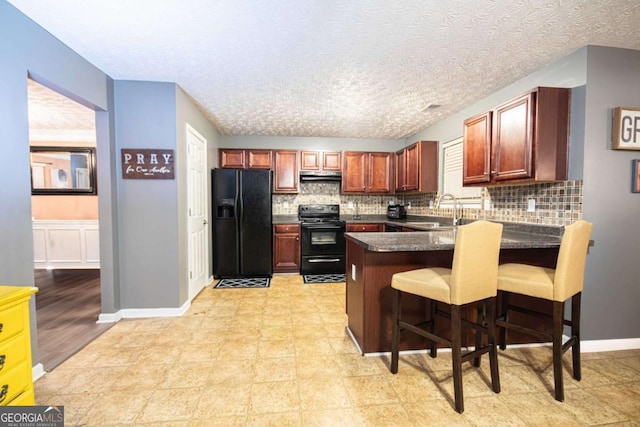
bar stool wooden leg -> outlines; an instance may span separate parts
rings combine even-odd
[[[487,310],[486,301],[482,301],[484,302],[477,304],[477,323],[486,326],[486,319],[487,321],[486,310]],[[479,329],[475,329],[475,350],[479,349],[482,345],[482,340],[483,332]],[[473,363],[474,367],[480,367],[481,363],[481,357],[479,356],[475,358]]]
[[[555,399],[560,402],[564,401],[563,376],[562,357],[563,353],[562,346],[562,339],[564,320],[564,302],[553,301],[553,321],[552,341],[553,349],[553,363],[555,392]]]
[[[500,292],[502,297],[501,310],[500,318],[501,316],[505,322],[509,321],[508,309],[510,296],[510,292]],[[501,350],[506,350],[507,332],[507,328],[503,327],[500,330],[500,334],[499,341]]]
[[[461,331],[462,327],[461,316],[461,307],[456,305],[451,305],[451,339],[452,361],[454,386],[455,404],[456,412],[463,413],[464,409],[463,396],[462,371]]]
[[[392,316],[393,321],[392,332],[392,347],[391,351],[392,353],[390,370],[392,374],[396,374],[398,372],[399,354],[400,328],[399,321],[400,323],[400,306],[401,292],[394,289],[393,306],[393,312]]]
[[[491,374],[492,384],[492,390],[496,393],[500,393],[500,385],[497,350],[495,318],[496,316],[496,298],[489,298],[486,309],[486,313],[488,342],[491,347],[489,354]]]
[[[581,375],[580,332],[581,298],[581,292],[572,297],[571,331],[571,335],[576,338],[572,348],[573,374],[574,379],[581,381]]]
[[[434,300],[430,300],[430,307],[430,333],[435,335],[438,302]],[[436,358],[437,354],[437,342],[431,339],[430,354],[431,358]]]

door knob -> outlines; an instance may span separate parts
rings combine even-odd
[[[206,225],[208,224],[208,221],[207,220],[203,220],[203,224]]]

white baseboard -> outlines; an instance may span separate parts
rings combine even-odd
[[[32,367],[32,374],[33,382],[37,381],[39,379],[45,375],[46,373],[42,364],[43,363],[38,363],[38,364]]]
[[[640,338],[631,338],[629,339],[617,339],[603,340],[581,341],[581,352],[584,353],[599,352],[616,351],[625,350],[640,349]]]
[[[589,353],[627,350],[640,349],[640,338],[632,338],[630,339],[621,339],[601,340],[581,341],[581,353]],[[346,331],[356,346],[359,352],[364,356],[371,357],[387,355],[392,354],[389,352],[376,352],[363,354],[352,333],[347,326]],[[507,348],[518,348],[551,346],[551,343],[532,343],[528,344],[510,344]],[[408,350],[400,351],[400,353],[405,355],[412,354],[428,353],[428,349],[422,349],[418,350]],[[438,352],[450,352],[450,348],[438,348]],[[564,335],[564,343],[569,338]],[[463,350],[474,349],[471,347]]]
[[[101,313],[96,323],[113,323],[125,318],[143,318],[166,317],[181,317],[190,308],[191,302],[187,300],[180,308],[172,308],[126,309],[119,310],[115,313]]]
[[[122,315],[120,311],[119,311],[115,313],[101,313],[96,323],[115,323],[122,319]]]

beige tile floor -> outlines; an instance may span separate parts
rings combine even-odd
[[[361,357],[345,333],[346,317],[344,284],[303,284],[300,276],[275,276],[269,289],[203,289],[183,318],[123,320],[35,384],[37,404],[65,405],[66,425],[233,426],[539,426],[584,426],[599,425],[640,426],[640,350],[583,354],[583,381],[575,382],[565,370],[566,402],[558,403],[552,397],[551,350],[547,347],[512,349],[500,353],[501,394],[490,391],[487,359],[480,370],[467,366],[464,377],[465,411],[461,416],[452,407],[453,391],[450,368],[450,353],[441,352],[436,360],[425,354],[402,355],[397,376],[388,371],[389,356]]]

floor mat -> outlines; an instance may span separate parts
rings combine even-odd
[[[226,278],[219,281],[213,288],[268,288],[270,285],[270,278]]]
[[[315,275],[304,275],[303,277],[304,283],[334,283],[345,282],[346,278],[345,274],[319,274]]]

